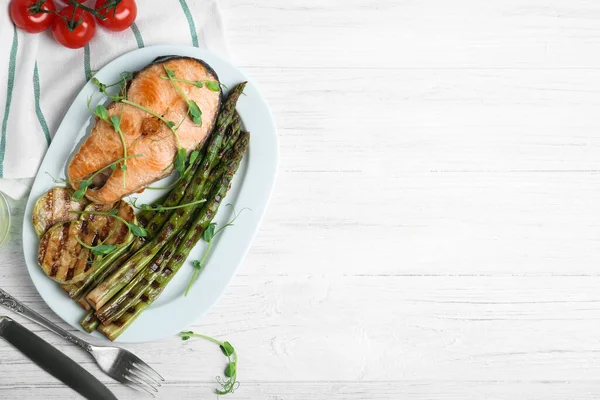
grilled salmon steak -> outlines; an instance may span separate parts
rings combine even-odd
[[[178,149],[176,137],[165,122],[138,107],[120,102],[107,106],[109,119],[114,115],[120,117],[120,127],[124,136],[128,155],[140,155],[127,159],[127,170],[105,168],[125,155],[120,136],[111,125],[97,118],[89,136],[73,156],[67,170],[69,182],[77,190],[79,182],[102,170],[93,180],[93,184],[87,190],[86,197],[94,203],[113,204],[126,195],[136,192],[152,183],[165,177],[173,171],[173,161]],[[202,144],[213,128],[220,108],[221,91],[212,91],[203,84],[202,88],[184,81],[219,82],[216,73],[204,62],[192,58],[176,57],[166,57],[157,60],[136,74],[128,84],[126,94],[128,100],[150,110],[175,124],[181,145],[188,152]],[[167,77],[165,66],[173,72],[178,86],[188,100],[195,100],[202,113],[202,124],[195,124],[188,112],[188,104]]]

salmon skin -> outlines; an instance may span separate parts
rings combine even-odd
[[[128,155],[140,154],[140,156],[128,159],[124,181],[123,177],[124,171],[119,167],[113,170],[105,167],[123,157],[124,153],[121,138],[111,125],[96,117],[91,133],[72,157],[67,169],[68,179],[74,189],[78,188],[80,182],[100,170],[105,169],[93,179],[93,183],[86,192],[86,197],[94,203],[105,204],[113,204],[125,196],[134,193],[167,176],[173,171],[173,161],[178,149],[177,140],[168,126],[162,121],[137,107],[119,102],[110,104],[107,108],[110,120],[112,115],[120,116],[120,126],[124,136]],[[177,131],[181,145],[188,152],[202,144],[214,128],[221,104],[222,92],[209,90],[204,84],[201,88],[185,82],[175,82],[187,98],[196,102],[202,113],[202,125],[195,124],[187,113],[188,105],[168,79],[161,78],[166,76],[165,66],[175,73],[175,78],[193,81],[210,81],[219,82],[218,77],[214,70],[203,61],[188,57],[166,56],[157,59],[149,65],[136,73],[127,85],[126,98],[131,101],[151,110],[179,127]]]

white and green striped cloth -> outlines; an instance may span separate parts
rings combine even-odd
[[[86,48],[74,50],[65,48],[53,40],[51,33],[29,34],[14,27],[6,9],[0,12],[0,190],[13,198],[21,198],[26,194],[55,132],[71,102],[90,76],[90,71],[97,70],[118,56],[141,47],[158,44],[183,44],[205,47],[227,58],[228,52],[217,0],[138,0],[138,15],[135,24],[128,30],[116,33],[106,31],[99,26],[96,35]],[[59,5],[62,0],[54,0]],[[85,2],[93,5],[94,1]]]

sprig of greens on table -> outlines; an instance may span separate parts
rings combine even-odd
[[[180,337],[185,341],[193,337],[202,338],[218,345],[223,353],[227,358],[227,364],[224,370],[224,374],[227,379],[224,379],[217,375],[216,381],[221,387],[221,389],[215,389],[215,393],[218,395],[226,395],[234,392],[239,387],[239,383],[237,380],[237,369],[239,357],[233,346],[228,341],[222,342],[208,336],[201,334],[194,333],[193,331],[189,331],[185,332],[181,332]]]

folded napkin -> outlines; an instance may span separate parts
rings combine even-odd
[[[0,11],[0,190],[15,199],[23,197],[27,192],[56,130],[73,100],[93,72],[120,55],[145,46],[160,44],[184,44],[204,47],[227,58],[228,52],[217,0],[137,0],[138,15],[133,27],[122,32],[109,32],[98,25],[96,35],[86,47],[74,50],[63,47],[53,39],[50,31],[34,34],[30,34],[14,27],[6,9]],[[54,0],[57,8],[64,6],[64,0]],[[95,0],[84,2],[92,7]]]

